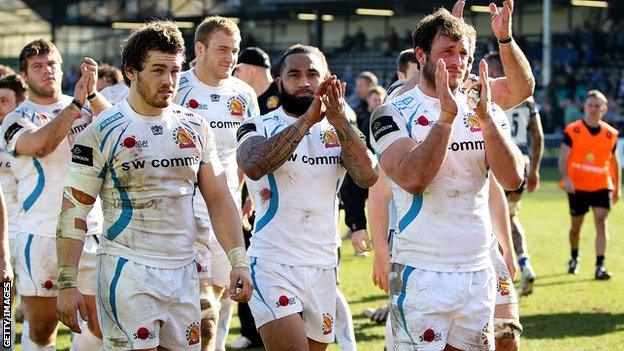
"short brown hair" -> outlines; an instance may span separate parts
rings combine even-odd
[[[588,99],[592,97],[596,98],[602,102],[606,105],[608,105],[608,101],[606,97],[601,91],[594,89],[593,90],[589,90],[586,95],[586,99]]]
[[[373,87],[368,91],[367,97],[373,94],[375,94],[379,95],[382,99],[387,95],[387,91],[381,86],[378,85]]]
[[[21,51],[18,60],[19,72],[26,72],[28,67],[28,60],[30,57],[48,54],[52,53],[56,53],[59,59],[59,63],[63,62],[61,56],[55,45],[50,41],[43,39],[38,39],[27,44]]]
[[[240,31],[236,23],[229,19],[219,16],[212,16],[204,19],[197,27],[195,32],[194,43],[200,42],[207,46],[210,40],[211,36],[218,31],[222,31],[230,35],[235,35],[240,37]]]
[[[430,54],[433,42],[437,34],[441,34],[447,36],[453,41],[457,41],[464,37],[468,37],[470,46],[469,53],[472,58],[474,55],[476,39],[476,32],[473,26],[454,16],[446,9],[440,8],[435,12],[426,16],[419,22],[417,28],[412,32],[413,48],[420,47],[427,55]]]
[[[402,74],[407,74],[408,69],[409,67],[409,63],[417,63],[416,57],[413,49],[407,49],[402,51],[399,55],[397,59],[397,71],[404,73]]]
[[[12,68],[9,67],[5,65],[0,64],[0,78],[2,78],[15,73]]]
[[[21,101],[25,99],[28,91],[27,85],[21,77],[21,76],[15,74],[11,74],[0,79],[0,89],[8,89],[14,92],[16,97],[16,101]]]
[[[109,83],[113,85],[120,83],[123,79],[123,75],[121,71],[117,68],[113,66],[107,64],[103,64],[98,66],[98,77],[103,78]]]
[[[378,84],[378,80],[377,76],[373,73],[369,71],[362,71],[364,72],[360,72],[356,77],[356,81],[358,79],[362,79],[366,80],[369,85],[377,86]]]
[[[184,40],[180,31],[174,22],[166,20],[156,20],[147,23],[132,31],[128,37],[122,42],[121,57],[123,74],[126,85],[130,86],[130,81],[126,74],[126,70],[135,70],[139,72],[143,70],[149,51],[159,51],[171,54],[180,54],[184,55],[185,51]]]

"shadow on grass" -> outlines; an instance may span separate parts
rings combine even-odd
[[[376,306],[368,306],[376,308],[382,305],[388,301],[388,296],[383,294],[373,294],[375,295],[371,295],[365,296],[359,299],[349,299],[349,304],[363,303],[370,302],[379,302],[379,306],[375,305]]]
[[[624,330],[624,314],[596,313],[588,313],[570,312],[572,313],[548,314],[543,314],[521,317],[521,322],[524,327],[524,331],[522,337],[528,339],[546,339],[585,336],[596,336]]]
[[[535,287],[541,287],[552,286],[570,284],[583,283],[592,282],[596,280],[592,278],[586,278],[584,279],[578,279],[562,280],[549,282],[541,283],[540,284],[538,280],[536,280]]]

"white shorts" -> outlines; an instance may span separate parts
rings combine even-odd
[[[213,285],[224,287],[229,287],[229,277],[231,270],[231,265],[224,250],[219,243],[210,225],[205,221],[195,216],[198,235],[198,240],[196,243],[198,268],[200,269],[200,279],[210,279]]]
[[[502,254],[498,248],[498,242],[493,239],[494,244],[490,249],[491,256],[496,276],[496,305],[513,304],[517,304],[518,302],[517,294],[509,271],[502,255]]]
[[[163,269],[145,266],[125,259],[105,254],[97,255],[97,271],[98,287],[96,297],[98,319],[102,330],[105,350],[127,350],[155,348],[160,345],[172,351],[193,350],[201,350],[200,311],[198,274],[195,260],[184,267],[173,269]]]
[[[58,293],[57,280],[57,274],[58,266],[56,252],[56,238],[23,233],[17,233],[15,248],[15,264],[14,269],[18,277],[17,286],[19,294],[25,296],[56,297]],[[86,235],[84,245],[80,261],[78,273],[78,290],[85,295],[95,295],[95,256],[97,245],[93,235]]]
[[[334,339],[334,328],[336,308],[336,274],[334,269],[324,269],[313,267],[288,266],[250,256],[250,268],[254,291],[249,306],[255,321],[257,329],[267,323],[293,314],[300,313],[302,317],[307,337],[322,343],[332,343]]]
[[[389,275],[391,316],[395,351],[430,350],[443,350],[446,344],[464,350],[494,350],[493,320],[495,287],[494,273],[492,269],[470,272],[453,273],[426,271],[392,262]]]

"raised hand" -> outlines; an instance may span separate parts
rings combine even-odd
[[[504,0],[502,11],[499,12],[498,7],[493,3],[489,3],[489,9],[492,16],[491,24],[492,30],[495,35],[499,41],[504,40],[512,36],[512,19],[514,0]]]
[[[477,105],[476,112],[478,118],[483,119],[490,118],[491,114],[491,93],[488,78],[488,66],[486,61],[482,59],[479,64],[479,82],[481,86],[479,101]]]
[[[322,97],[326,94],[328,86],[330,85],[332,80],[331,78],[327,78],[318,86],[314,94],[314,99],[312,103],[306,112],[301,118],[307,119],[312,125],[317,123],[322,120],[325,116],[325,107],[322,102]]]
[[[80,67],[81,73],[83,76],[87,76],[87,86],[86,84],[87,91],[87,95],[90,95],[96,92],[96,89],[98,77],[98,66],[96,61],[89,57],[85,57]]]
[[[337,123],[346,122],[346,106],[347,104],[344,98],[346,87],[346,83],[341,82],[336,76],[332,76],[328,85],[326,93],[322,98],[322,101],[326,108],[326,115],[329,123],[335,126]]]
[[[466,1],[464,0],[458,0],[454,5],[451,12],[453,16],[454,16],[462,20],[463,22],[463,13],[465,6]]]
[[[436,93],[440,103],[441,113],[440,122],[452,123],[458,111],[458,107],[453,94],[449,85],[448,70],[447,72],[445,62],[441,59],[439,59],[436,66]]]

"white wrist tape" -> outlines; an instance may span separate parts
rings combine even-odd
[[[233,248],[227,252],[227,256],[233,268],[248,268],[249,266],[247,259],[246,248],[238,246]]]

